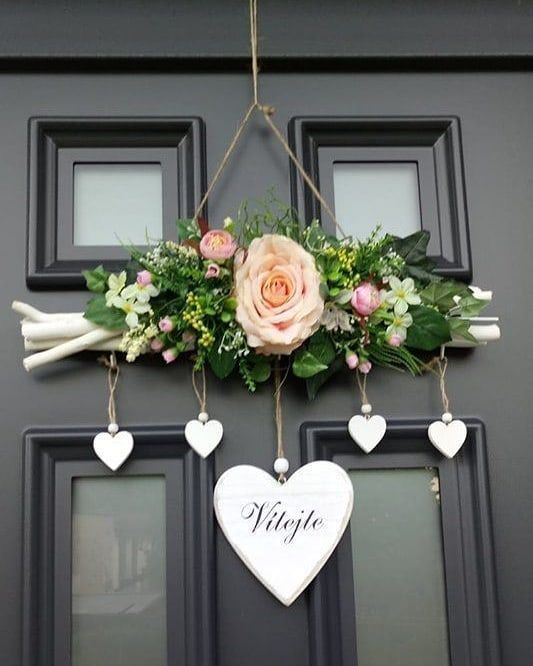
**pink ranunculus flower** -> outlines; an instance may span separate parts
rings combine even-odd
[[[368,360],[359,364],[358,369],[361,373],[366,374],[367,374],[371,371],[372,367],[372,363]]]
[[[168,333],[172,331],[174,327],[174,323],[172,321],[170,317],[165,317],[160,320],[158,325],[160,330],[165,333]]]
[[[205,275],[205,277],[209,279],[218,277],[220,273],[220,268],[218,264],[212,263],[210,263],[207,268]]]
[[[346,363],[351,370],[356,369],[359,364],[359,360],[358,356],[354,352],[348,351],[347,350],[345,357],[345,359]]]
[[[161,352],[164,346],[164,345],[163,341],[159,338],[153,338],[151,341],[150,346],[151,350],[155,352]]]
[[[237,249],[237,243],[232,235],[228,232],[224,230],[210,230],[201,239],[199,247],[201,253],[203,257],[210,260],[221,261],[231,258]]]
[[[171,363],[176,360],[177,356],[178,356],[175,350],[176,349],[167,349],[162,352],[162,356],[165,361],[167,364]]]
[[[354,310],[361,316],[368,316],[371,314],[380,306],[381,302],[380,292],[375,285],[369,282],[362,282],[354,291],[351,300],[351,304]]]
[[[143,270],[138,272],[137,273],[137,278],[136,280],[139,285],[143,286],[147,286],[152,283],[152,276],[149,270]]]
[[[249,246],[247,255],[237,262],[235,268],[235,296],[237,300],[236,318],[246,333],[248,345],[261,354],[289,354],[298,347],[318,329],[324,305],[320,292],[320,277],[313,257],[296,242],[284,236],[273,234],[267,234],[253,240]]]
[[[392,334],[388,339],[388,343],[390,346],[397,347],[401,346],[404,341],[404,339],[401,335],[397,334]]]

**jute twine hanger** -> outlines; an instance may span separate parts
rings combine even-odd
[[[196,223],[214,187],[238,143],[247,124],[256,111],[260,112],[267,125],[279,142],[318,202],[330,217],[336,227],[343,237],[347,236],[342,227],[337,220],[331,208],[322,196],[311,178],[289,145],[282,133],[272,119],[276,109],[273,106],[260,102],[259,97],[258,35],[257,10],[257,0],[250,0],[249,4],[250,20],[250,42],[252,66],[252,100],[225,152],[202,198],[195,211],[193,219]]]
[[[270,105],[262,103],[259,98],[258,34],[257,7],[257,0],[249,0],[250,28],[250,41],[252,72],[252,100],[214,173],[208,186],[194,213],[193,221],[198,222],[204,207],[220,176],[227,164],[242,135],[245,128],[255,112],[259,112],[267,125],[277,139],[316,199],[329,216],[340,233],[343,237],[347,236],[342,227],[337,220],[331,208],[322,196],[318,189],[293,151],[282,133],[272,119],[276,109]],[[274,363],[274,377],[275,383],[274,396],[277,449],[277,461],[286,461],[283,440],[283,425],[281,395],[281,389],[287,377],[288,369],[282,379],[279,358]],[[206,388],[205,373],[202,368],[202,390],[198,390],[194,369],[192,375],[193,388],[203,413],[206,406]],[[286,481],[285,472],[281,471],[278,475],[278,480],[281,484]]]
[[[98,362],[107,368],[107,380],[109,393],[108,406],[107,410],[108,414],[109,424],[116,424],[116,404],[115,397],[120,371],[115,352],[111,352],[108,359],[105,355],[98,358]]]

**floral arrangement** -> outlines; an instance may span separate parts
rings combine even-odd
[[[122,335],[120,346],[130,363],[145,353],[160,354],[167,364],[188,353],[198,370],[207,364],[222,379],[237,371],[250,391],[269,378],[275,358],[286,357],[294,375],[306,380],[309,397],[313,397],[324,382],[342,367],[368,374],[374,364],[420,373],[424,365],[418,355],[458,338],[476,342],[469,332],[469,317],[476,316],[485,305],[465,284],[437,277],[426,254],[429,232],[421,231],[404,238],[381,235],[377,229],[367,240],[339,239],[325,232],[316,220],[303,227],[294,211],[270,196],[252,212],[246,203],[241,206],[235,220],[226,217],[223,229],[203,231],[195,220],[178,220],[179,241],[160,241],[144,253],[130,247],[131,260],[123,272],[111,275],[101,266],[84,273],[88,289],[95,293],[87,305],[85,319]]]

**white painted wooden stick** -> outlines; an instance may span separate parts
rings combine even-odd
[[[25,358],[23,361],[24,368],[28,371],[38,367],[61,359],[80,352],[98,344],[103,341],[116,337],[116,331],[99,328],[83,335],[67,341],[50,349],[37,353]]]
[[[23,337],[30,341],[36,341],[55,338],[70,338],[77,337],[96,329],[101,328],[93,323],[82,317],[75,316],[71,318],[57,319],[41,322],[30,322],[22,323],[21,330]]]
[[[83,312],[67,313],[45,313],[28,304],[16,300],[12,302],[12,309],[16,312],[31,321],[37,322],[42,321],[42,322],[57,319],[69,319],[75,317],[83,318]]]
[[[445,345],[446,347],[459,348],[468,348],[482,345],[499,340],[501,336],[501,331],[499,325],[494,323],[488,325],[474,324],[469,327],[469,332],[476,338],[477,343],[459,338],[453,340]]]
[[[27,351],[40,351],[50,349],[66,342],[66,340],[61,338],[57,338],[55,339],[51,339],[35,341],[24,340],[24,349]],[[120,351],[120,344],[122,339],[121,337],[111,338],[111,339],[102,341],[88,348],[89,350],[96,351]]]

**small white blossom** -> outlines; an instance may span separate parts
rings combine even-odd
[[[402,281],[398,278],[394,276],[389,276],[388,283],[390,290],[386,292],[384,296],[385,302],[394,307],[394,311],[396,315],[402,315],[407,312],[409,305],[417,305],[421,303],[420,297],[416,292],[415,284],[413,278],[407,278]]]

